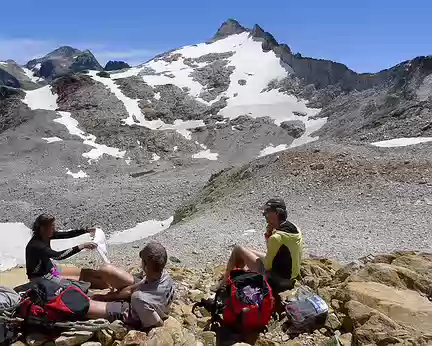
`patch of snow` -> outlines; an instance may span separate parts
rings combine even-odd
[[[23,102],[28,105],[29,108],[33,110],[40,109],[56,111],[57,107],[57,95],[52,93],[51,86],[48,85],[31,91],[27,91]]]
[[[327,118],[319,118],[317,119],[309,119],[305,121],[306,130],[304,134],[299,138],[294,140],[289,147],[292,148],[312,142],[319,139],[319,137],[312,137],[311,134],[318,130],[327,122]]]
[[[66,174],[71,176],[76,179],[80,178],[84,178],[89,176],[83,171],[81,169],[79,172],[75,173],[72,172],[68,169]]]
[[[150,161],[158,161],[160,159],[160,155],[159,157],[156,153],[153,153],[152,156],[152,160]]]
[[[4,271],[25,263],[25,248],[31,237],[31,230],[22,223],[0,223],[0,271]]]
[[[156,100],[160,100],[161,96],[160,92],[156,92],[158,93],[155,93],[154,97]]]
[[[129,165],[130,165],[130,164],[132,160],[130,158],[126,158],[128,159],[125,159],[126,164]]]
[[[40,70],[41,66],[41,63],[37,63],[32,70]]]
[[[166,220],[161,221],[153,220],[146,221],[138,224],[133,228],[115,233],[109,237],[108,242],[110,244],[116,244],[127,243],[142,239],[151,236],[167,229],[168,229],[174,219],[175,218],[171,217]]]
[[[228,97],[227,106],[218,113],[232,119],[244,114],[248,114],[253,117],[270,116],[278,126],[283,121],[298,119],[292,112],[295,111],[302,112],[310,116],[316,115],[321,109],[313,109],[306,106],[307,101],[298,99],[294,96],[282,93],[277,90],[271,90],[267,92],[262,92],[268,85],[270,81],[284,78],[294,70],[288,65],[282,66],[280,59],[271,51],[266,53],[262,51],[261,42],[254,41],[247,33],[236,34],[209,44],[205,43],[184,47],[172,52],[171,54],[182,54],[178,60],[168,63],[162,60],[147,62],[144,66],[150,67],[158,73],[167,72],[172,73],[176,78],[171,78],[161,75],[142,76],[149,85],[174,84],[180,87],[190,87],[189,95],[196,97],[204,90],[203,86],[193,80],[189,75],[194,69],[183,63],[184,58],[196,58],[211,53],[235,52],[232,56],[228,58],[228,66],[233,66],[234,70],[230,77],[230,84],[228,90],[211,102],[200,101],[207,104],[215,102],[223,96]],[[247,81],[245,86],[239,85],[237,81],[246,77]]]
[[[397,138],[389,140],[382,141],[371,143],[373,145],[379,147],[400,147],[414,145],[422,143],[430,142],[432,141],[432,137],[412,137],[410,138]]]
[[[178,151],[178,146],[174,146],[173,149],[174,152]]]
[[[284,144],[279,144],[281,145],[273,146],[271,143],[271,145],[260,151],[260,153],[259,157],[261,157],[269,155],[288,149],[288,145]]]
[[[146,120],[138,105],[138,99],[132,99],[123,94],[114,80],[106,78],[97,77],[97,71],[90,71],[89,73],[93,79],[105,85],[124,105],[129,115],[130,116],[122,121],[127,125],[139,125],[154,130],[174,130],[185,137],[187,139],[191,139],[191,133],[187,130],[189,129],[205,125],[203,120],[191,120],[189,121],[175,120],[173,124],[167,124],[159,119],[150,121]],[[137,124],[134,120],[134,117],[138,122]]]
[[[32,81],[32,82],[37,83],[44,80],[43,79],[43,78],[38,77],[34,75],[34,72],[24,67],[22,67],[22,69],[27,77]]]
[[[8,66],[8,63],[3,61],[0,61],[0,65],[3,66]]]
[[[71,135],[77,136],[83,140],[83,144],[93,147],[93,149],[88,152],[83,154],[84,157],[88,158],[90,162],[94,160],[97,160],[105,154],[109,155],[114,157],[123,158],[126,152],[127,151],[120,151],[119,149],[96,143],[96,137],[91,134],[86,134],[85,132],[78,128],[78,121],[71,117],[71,113],[67,112],[59,111],[60,118],[54,119],[54,122],[60,123],[66,127]]]
[[[254,118],[268,116],[274,120],[275,124],[280,125],[283,121],[296,120],[302,120],[302,118],[292,113],[295,111],[305,113],[310,117],[319,113],[320,109],[314,109],[306,107],[306,101],[297,99],[295,96],[283,94],[276,90],[261,93],[255,90],[244,88],[245,92],[235,91],[239,95],[233,99],[232,97],[226,102],[229,104],[218,113],[231,119],[237,118],[240,115],[247,114]]]
[[[134,67],[121,72],[114,72],[110,73],[111,79],[116,79],[132,77],[133,76],[137,76],[142,69],[143,71],[143,68],[138,67]],[[95,71],[98,72],[100,71]]]
[[[52,143],[60,141],[62,141],[64,140],[58,137],[53,137],[43,138],[45,137],[41,138],[46,141],[48,143]]]
[[[192,155],[192,158],[199,159],[217,160],[219,154],[217,153],[211,153],[210,149],[206,149],[208,150],[204,150]]]

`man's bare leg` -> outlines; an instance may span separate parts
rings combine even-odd
[[[252,250],[248,248],[240,246],[235,246],[228,261],[226,271],[224,277],[224,282],[226,282],[228,278],[230,271],[236,268],[242,268],[246,267],[250,270],[259,272],[262,267],[262,262],[260,257]]]
[[[135,282],[133,275],[129,273],[125,270],[121,268],[115,266],[111,264],[103,264],[98,271],[99,276],[100,275],[104,282],[108,284],[112,288],[120,290],[126,287],[133,285]]]
[[[75,267],[61,267],[60,274],[62,278],[71,280],[80,281],[85,281],[91,283],[91,288],[98,289],[105,289],[109,287],[109,286],[104,280],[99,271],[90,269],[83,269]]]
[[[91,288],[96,289],[105,289],[107,288],[120,289],[134,284],[134,277],[123,269],[110,264],[104,264],[97,270],[90,269],[86,268],[82,269],[75,267],[66,267],[61,269],[61,277],[67,279],[79,281],[79,280],[88,282],[91,284]]]
[[[107,308],[107,303],[98,301],[90,300],[90,305],[89,310],[87,313],[86,318],[89,319],[107,318],[108,317]]]

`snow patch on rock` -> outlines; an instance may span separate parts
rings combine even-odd
[[[59,111],[60,118],[54,119],[54,122],[60,123],[66,127],[71,135],[77,136],[83,140],[83,144],[90,146],[94,148],[88,152],[83,154],[84,157],[88,158],[90,162],[100,159],[104,154],[114,157],[123,158],[126,152],[119,149],[96,143],[96,137],[91,134],[86,134],[85,132],[78,128],[79,122],[73,118],[72,119],[71,113],[67,112]]]
[[[25,74],[32,82],[37,83],[42,81],[45,79],[36,76],[35,77],[34,72],[24,67],[22,67],[22,69]]]
[[[130,229],[118,232],[111,235],[108,240],[108,244],[116,244],[127,243],[142,239],[151,236],[167,229],[168,229],[174,219],[175,218],[171,217],[167,219],[162,221],[153,220],[149,220],[138,224],[134,227]]]
[[[398,138],[371,143],[373,145],[379,147],[401,147],[406,146],[415,145],[432,141],[432,137],[414,137],[410,138]]]
[[[8,222],[4,223],[0,223],[0,272],[20,265],[25,264],[25,247],[31,237],[31,230],[22,223],[11,223]]]
[[[52,89],[49,85],[31,91],[27,91],[25,97],[23,101],[31,110],[42,109],[55,111],[57,108],[57,94],[52,93]]]
[[[97,77],[97,71],[90,71],[90,74],[94,80],[103,84],[123,103],[129,115],[125,120],[123,120],[126,125],[139,125],[154,130],[174,130],[185,137],[187,139],[191,140],[191,133],[187,130],[205,125],[203,120],[193,120],[187,121],[179,120],[175,120],[173,124],[167,124],[159,119],[150,121],[146,120],[138,105],[138,99],[132,99],[123,94],[114,80],[107,78]]]
[[[288,149],[288,145],[284,144],[279,144],[281,145],[273,146],[271,143],[271,145],[260,151],[260,153],[259,157],[261,157],[269,155]]]
[[[79,172],[75,173],[72,172],[68,169],[66,174],[71,176],[76,179],[80,178],[84,178],[89,176],[83,171],[81,169]]]
[[[192,155],[192,158],[197,159],[206,159],[214,161],[218,159],[218,153],[212,153],[209,148],[205,150],[203,150],[197,153]]]
[[[48,143],[52,143],[62,141],[64,140],[58,137],[49,137],[47,138],[43,137],[42,139],[46,141]]]

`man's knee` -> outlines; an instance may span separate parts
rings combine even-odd
[[[105,264],[107,263],[100,265],[99,271],[102,273],[109,274],[114,272],[115,270],[115,266],[111,264]]]
[[[244,251],[244,247],[236,244],[233,249],[233,252],[237,254],[245,252]]]

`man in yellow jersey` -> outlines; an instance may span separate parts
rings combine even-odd
[[[286,205],[283,199],[279,198],[271,198],[264,206],[264,210],[263,214],[267,222],[267,230],[265,234],[267,248],[267,252],[263,253],[252,249],[240,246],[235,246],[228,262],[224,279],[226,280],[229,274],[232,269],[246,267],[250,270],[262,273],[268,278],[271,284],[286,289],[292,288],[300,274],[300,270],[303,247],[302,233],[296,225],[287,220],[287,214]]]

